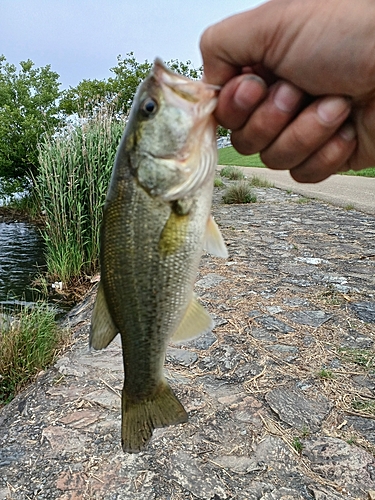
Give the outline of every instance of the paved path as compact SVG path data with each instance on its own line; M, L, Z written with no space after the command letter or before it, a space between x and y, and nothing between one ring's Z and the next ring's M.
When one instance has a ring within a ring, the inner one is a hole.
M264 168L249 167L241 168L247 176L255 175L263 178L274 184L274 186L282 189L289 190L310 198L314 198L331 203L337 206L344 207L352 206L358 210L366 213L375 214L375 178L337 175L333 176L322 182L315 184L302 184L293 180L288 171L277 171Z

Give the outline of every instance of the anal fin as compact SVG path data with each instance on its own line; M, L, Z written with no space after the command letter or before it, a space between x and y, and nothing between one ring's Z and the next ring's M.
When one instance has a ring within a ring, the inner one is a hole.
M115 338L119 330L114 323L108 309L103 287L101 283L99 285L97 295L92 315L89 341L89 345L95 349L102 349L108 346L111 341Z
M213 328L213 321L210 315L200 303L193 297L177 330L172 338L173 343L191 339Z
M209 253L214 256L225 258L229 257L228 256L228 252L222 235L219 229L211 214L207 222L205 238L204 245L204 249Z

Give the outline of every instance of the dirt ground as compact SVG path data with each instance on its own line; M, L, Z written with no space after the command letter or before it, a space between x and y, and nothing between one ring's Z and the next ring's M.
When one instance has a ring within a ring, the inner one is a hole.
M95 290L66 318L74 339L71 349L48 371L0 412L0 500L52 499L67 500L101 499L164 500L200 499L209 500L328 500L375 499L375 216L352 210L346 210L273 188L256 188L257 202L249 205L225 205L220 202L223 190L215 190L213 213L227 243L230 255L227 262L204 254L196 284L196 293L216 321L213 331L187 344L169 347L166 363L167 378L189 414L189 423L156 431L147 449L137 455L123 454L120 441L120 396L123 380L121 352L117 341L101 352L88 352L88 331Z

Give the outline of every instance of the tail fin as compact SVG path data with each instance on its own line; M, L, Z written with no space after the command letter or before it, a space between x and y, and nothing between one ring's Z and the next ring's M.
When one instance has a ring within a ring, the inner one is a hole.
M155 428L162 427L185 422L189 419L185 410L167 383L164 380L160 385L160 389L152 399L145 399L138 402L130 401L126 396L125 389L123 390L122 401L122 447L125 452L136 453L144 449L150 439Z

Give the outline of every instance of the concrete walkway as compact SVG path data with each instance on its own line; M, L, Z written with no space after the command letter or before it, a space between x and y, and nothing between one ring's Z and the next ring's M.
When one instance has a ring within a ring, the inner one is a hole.
M250 177L255 175L268 181L274 184L275 187L294 192L310 198L314 198L320 200L345 208L350 206L360 211L371 214L375 214L375 178L338 175L332 176L326 180L316 184L302 184L293 180L288 171L277 171L266 168L246 167L241 167L245 175Z

